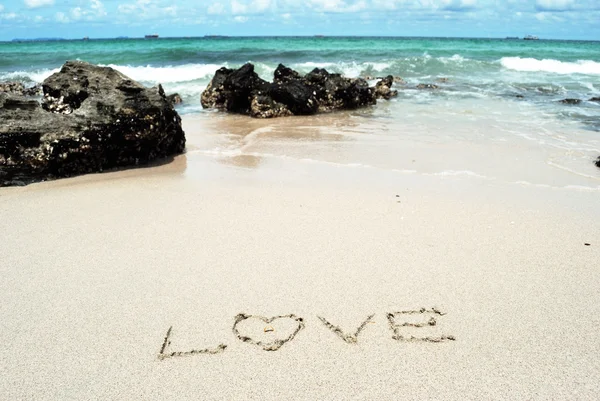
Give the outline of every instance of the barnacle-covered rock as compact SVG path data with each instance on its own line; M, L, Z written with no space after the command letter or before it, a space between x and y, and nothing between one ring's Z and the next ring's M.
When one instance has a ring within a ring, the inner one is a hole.
M56 73L45 80L42 85L44 94L41 105L38 101L16 94L0 93L0 185L22 185L32 182L96 172L119 167L142 165L164 157L184 152L185 136L181 124L181 119L166 96L161 86L154 88L147 88L110 67L101 67L78 61L69 61Z

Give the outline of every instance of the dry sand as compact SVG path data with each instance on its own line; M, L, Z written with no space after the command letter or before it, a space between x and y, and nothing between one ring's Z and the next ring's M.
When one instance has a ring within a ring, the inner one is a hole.
M460 177L414 176L287 160L265 163L243 154L224 163L193 151L167 165L0 190L1 252L0 319L0 400L157 400L172 399L231 400L566 399L595 399L600 391L600 213L597 193L482 183ZM427 327L401 327L404 322ZM174 351L188 354L169 357Z

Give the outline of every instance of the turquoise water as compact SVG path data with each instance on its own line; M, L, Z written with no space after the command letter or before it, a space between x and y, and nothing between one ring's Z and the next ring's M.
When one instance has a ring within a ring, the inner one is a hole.
M437 171L427 168L419 172L446 175L462 174L471 177L503 178L507 182L517 183L524 181L542 185L599 189L597 173L591 162L600 154L600 103L589 100L600 95L600 42L427 38L244 37L240 38L209 38L128 39L46 42L0 42L0 80L19 80L29 84L41 82L70 58L113 67L148 86L162 84L168 93L178 92L185 99L178 111L201 119L210 126L200 142L213 145L197 145L196 151L218 158L250 154L259 158L294 157L303 160L316 158L315 154L329 154L323 161L378 168L404 171L413 170L412 156L397 157L408 149L454 146L456 151L472 149L465 154L433 154L429 167L444 161ZM403 78L406 84L395 84L400 96L390 102L382 101L375 107L350 113L342 113L323 120L322 132L335 132L350 143L359 144L361 150L344 155L338 153L339 142L311 144L302 155L280 143L266 151L257 145L265 140L263 130L248 132L241 143L228 141L236 129L227 127L227 117L200 108L200 94L220 66L238 67L247 62L254 63L258 74L269 81L279 62L306 74L317 66L352 77L374 78L389 74ZM440 88L432 91L416 89L417 83L435 83ZM559 101L566 98L581 99L579 105L567 105ZM549 167L545 174L535 174L537 162ZM515 160L530 160L534 165L513 164ZM218 126L211 125L215 118L220 119Z
M130 65L135 66L148 65L159 66L195 63L204 64L231 62L242 63L249 60L265 63L276 62L293 63L311 61L379 62L422 56L426 53L433 57L449 57L458 54L473 60L492 63L504 57L533 57L537 59L555 59L561 61L591 60L600 61L600 42L564 41L535 41L488 39L416 38L374 38L296 37L264 38L245 37L241 38L200 38L130 39L42 42L0 42L0 67L1 71L37 68L53 68L67 59L76 58L95 63Z
M402 77L411 85L444 77L451 78L440 93L462 94L466 96L524 96L527 101L542 103L568 97L587 99L600 94L600 42L571 41L428 38L276 37L246 37L240 38L219 37L211 38L120 39L108 40L37 42L0 42L0 80L20 80L29 84L39 82L56 70L68 59L77 59L114 67L147 85L163 84L167 90L178 92L188 101L182 112L199 112L197 98L212 76L215 70L222 66L237 67L246 62L254 62L258 74L269 80L278 63L283 63L304 73L319 67L350 76L376 77L389 74ZM587 112L595 110L594 105L585 102L578 107Z

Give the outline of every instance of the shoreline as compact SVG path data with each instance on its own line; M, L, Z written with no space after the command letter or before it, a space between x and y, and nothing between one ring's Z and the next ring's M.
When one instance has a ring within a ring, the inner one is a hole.
M3 276L0 304L2 319L0 366L8 367L0 379L0 393L6 399L207 399L214 400L291 399L573 399L593 399L600 390L598 375L600 297L598 293L600 212L595 191L521 185L504 180L488 180L468 175L440 175L450 164L462 160L471 166L477 151L457 145L455 159L445 160L444 146L422 146L423 137L415 130L396 147L369 118L345 113L337 116L264 121L241 118L183 118L189 151L162 165L75 177L21 187L0 188L0 208L2 212ZM534 166L540 159L531 147L509 147L519 158L516 171ZM404 172L398 160L409 165L426 158L442 160L432 171ZM357 165L363 156L380 163L379 168ZM543 164L529 173L545 178L550 166Z

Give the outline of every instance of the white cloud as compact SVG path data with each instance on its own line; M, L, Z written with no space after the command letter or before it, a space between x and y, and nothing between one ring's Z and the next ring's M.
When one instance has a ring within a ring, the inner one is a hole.
M18 15L14 13L7 13L3 14L0 14L0 19L9 20L13 20L17 19Z
M70 22L70 19L67 17L65 13L61 12L57 12L55 15L55 20L60 23L66 23Z
M207 14L212 15L221 15L225 13L225 7L220 3L214 3L207 8Z
M231 0L231 13L234 15L238 15L253 14L262 13L277 6L270 0L255 0L245 1Z
M122 4L117 7L117 11L121 14L131 14L126 18L136 17L140 20L161 19L167 17L175 17L177 14L178 8L170 2L161 0L138 0L134 3Z
M236 22L243 23L249 20L248 19L248 18L244 16L237 16L235 17L234 18L234 19Z
M1 13L4 9L4 7L1 3L0 5L0 11Z
M365 10L370 7L365 0L360 0L353 2L349 0L347 3L345 0L309 0L305 3L308 7L317 12L338 13L353 13Z
M54 5L55 1L53 0L24 0L24 2L27 7L31 9Z
M71 16L74 20L78 20L82 18L83 14L83 12L81 8L79 7L78 7L71 9L71 13L70 11Z
M103 17L107 15L104 5L100 0L89 0L89 8L75 7L70 10L70 19L74 21L83 20L92 21Z

